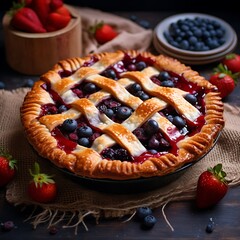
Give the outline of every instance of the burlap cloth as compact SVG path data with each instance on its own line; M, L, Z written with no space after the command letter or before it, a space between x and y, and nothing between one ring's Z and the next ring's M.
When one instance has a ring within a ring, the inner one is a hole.
M139 50L143 51L148 49L151 44L152 38L152 29L145 29L141 27L137 24L126 18L121 17L110 13L104 12L100 10L88 8L84 8L76 7L76 11L80 14L82 23L82 46L83 44L82 55L84 56L92 52L96 52L115 51L119 49L134 50ZM105 23L109 24L114 27L119 34L112 40L102 45L99 45L93 36L89 34L89 27L101 21Z
M132 194L114 194L95 191L85 187L69 178L57 169L50 165L48 161L44 161L37 154L29 144L24 134L20 120L19 111L25 95L29 89L27 88L20 88L20 89L9 91L0 90L0 147L9 151L18 161L18 170L16 178L7 186L6 195L7 201L15 205L31 206L38 206L42 210L29 218L34 227L43 222L48 223L48 226L61 223L63 227L76 227L81 223L87 228L84 222L84 216L91 215L97 218L102 217L108 218L113 217L133 216L137 208L141 206L149 206L153 208L162 207L170 201L193 199L195 195L197 178L201 172L209 167L221 162L231 181L230 186L236 186L240 181L240 149L239 145L240 133L240 108L236 106L232 106L225 104L225 113L226 125L217 143L211 152L203 159L190 168L175 181L163 187L147 192ZM105 51L114 51L117 49L132 49L147 50L151 43L152 31L141 28L129 20L121 18L117 16L96 10L79 8L83 23L83 37L84 55L92 51L96 52ZM43 173L53 174L59 188L58 196L55 202L51 204L36 204L29 199L26 193L26 187L31 177L28 170L32 168L35 161L39 162ZM123 32L115 39L99 47L94 40L87 34L86 29L96 20L103 20L107 23L116 24L118 28Z

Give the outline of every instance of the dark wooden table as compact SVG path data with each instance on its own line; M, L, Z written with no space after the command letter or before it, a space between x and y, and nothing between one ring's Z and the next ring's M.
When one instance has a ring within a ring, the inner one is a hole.
M85 239L104 240L109 239L113 240L136 239L140 240L153 239L225 239L240 239L240 187L235 187L230 189L228 193L220 203L211 209L200 211L195 208L193 201L189 201L169 203L165 209L166 216L175 230L172 231L164 219L161 208L154 210L154 214L158 220L154 228L148 231L144 231L140 228L140 224L134 220L124 223L119 219L113 219L109 220L101 219L97 225L95 220L90 218L86 220L88 231L82 226L78 227L78 236L74 235L74 229L60 229L56 235L50 235L45 224L38 226L36 230L32 230L32 225L28 222L23 221L29 216L27 211L21 211L21 208L13 206L6 202L5 197L5 189L0 189L0 223L9 220L14 221L16 228L9 232L0 232L0 240L22 239L26 240L31 239ZM28 79L37 80L39 76L31 76L20 74L12 70L6 63L2 27L0 30L0 81L4 82L7 90L15 89L24 85ZM158 22L167 17L177 12L162 12L156 11L154 12L114 12L119 15L128 18L132 15L136 15L139 19L143 19L150 22L150 27L154 28ZM239 15L231 12L204 12L220 17L230 23L237 33L239 39L240 30ZM193 69L198 71L207 78L212 70L218 63L212 63L207 65L197 66L192 66ZM234 91L225 101L236 104L240 106L240 85L239 83ZM215 223L215 230L210 234L205 232L206 226L211 217ZM235 51L239 53L240 49L239 42Z

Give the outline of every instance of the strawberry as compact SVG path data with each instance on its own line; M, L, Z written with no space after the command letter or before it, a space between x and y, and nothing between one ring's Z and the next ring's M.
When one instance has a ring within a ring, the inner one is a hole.
M43 26L40 20L34 10L30 8L26 7L23 7L15 11L11 20L11 25L17 29L23 31L31 33L42 33L46 32L46 30Z
M206 171L202 172L198 179L197 185L196 202L196 206L201 209L210 207L218 203L226 194L228 190L228 184L225 178L226 177L226 173L222 170L222 164L218 164L211 168L207 169Z
M240 55L233 53L226 55L222 61L222 62L232 73L236 73L240 72Z
M55 10L54 12L59 13L61 15L65 16L69 16L70 17L71 16L70 12L67 7L65 7L64 5L60 7Z
M59 8L63 6L63 0L50 0L50 7L52 11L54 11Z
M70 21L72 16L62 15L57 12L51 12L48 16L46 26L47 31L50 32L58 30L63 28L67 26L67 25Z
M210 76L209 81L211 83L217 87L221 97L224 98L226 97L234 90L238 74L234 74L226 68L226 66L221 63L220 63L217 68L214 69L214 73Z
M44 27L46 24L47 18L50 12L50 0L32 0L32 2L31 6L34 11L35 11L38 16L40 20Z
M110 41L115 38L118 34L114 28L110 25L103 22L99 22L101 23L97 23L89 28L89 32L93 35L99 44L103 44L109 41Z
M0 152L0 187L2 187L8 184L14 177L15 176L17 167L16 166L17 161L15 159L14 160L10 154L6 153L2 150Z
M28 188L28 194L31 199L37 202L42 203L46 203L54 201L56 197L57 193L57 186L55 182L52 178L52 177L46 174L42 173L40 173L40 168L39 164L35 162L34 167L34 173L33 173L30 168L30 173L33 178L32 179L29 183Z

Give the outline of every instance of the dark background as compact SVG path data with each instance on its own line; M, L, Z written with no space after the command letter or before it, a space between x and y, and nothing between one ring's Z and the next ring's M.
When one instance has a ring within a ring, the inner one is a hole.
M137 0L113 0L109 1L103 0L64 0L64 3L84 7L88 7L100 9L106 11L156 11L189 11L202 12L209 11L210 8L213 11L240 11L238 6L238 0L230 0L224 1L220 3L220 1L204 0L158 0L160 1L154 0L141 0L143 1ZM0 0L0 7L1 11L8 10L11 6L13 1L9 0Z

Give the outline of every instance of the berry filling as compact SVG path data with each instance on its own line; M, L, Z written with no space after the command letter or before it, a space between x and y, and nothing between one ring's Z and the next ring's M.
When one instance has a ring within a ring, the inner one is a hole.
M69 153L74 150L77 144L78 144L85 147L91 147L92 144L94 140L100 136L101 136L101 132L97 129L89 124L86 118L85 117L81 117L77 120L73 119L66 119L62 124L57 127L52 131L52 135L56 138L58 143L58 147Z
M133 110L129 107L121 103L115 99L113 98L109 98L105 100L104 100L97 105L98 110L99 108L100 113L102 113L106 114L109 118L115 122L120 123L122 122L132 115Z
M205 109L204 97L207 91L193 83L188 82L183 75L178 75L172 72L162 71L157 75L152 76L151 79L154 83L162 87L174 88L178 88L189 93L183 96L188 102L200 111L201 115L197 118L195 122L191 122L177 112L173 107L169 105L164 109L158 112L159 116L167 118L182 135L174 139L175 129L169 129L169 136L162 132L157 121L150 119L132 131L133 133L147 150L139 156L134 157L125 149L118 144L106 147L99 153L103 158L111 160L115 159L134 162L141 163L151 157L158 157L167 153L178 154L177 142L186 136L191 136L200 131L205 122L204 117ZM85 116L77 119L67 119L60 125L54 128L51 133L56 139L58 143L58 147L70 154L76 148L77 144L86 147L91 147L96 138L100 137L103 133L101 130L91 125ZM126 54L123 60L110 66L99 74L117 81L120 77L121 73L128 71L140 71L149 66L154 64L153 60L139 55L133 59ZM134 110L111 96L104 99L96 105L100 114L104 114L114 122L121 123L130 117ZM48 92L54 101L54 104L50 103L42 105L39 119L43 116L48 115L63 113L71 108L70 104L65 104L61 97L46 84L42 84L42 88ZM89 98L89 96L101 90L96 84L84 79L81 83L77 84L71 88L72 92L79 98ZM152 96L144 90L140 84L133 83L125 88L129 93L139 98L143 101L150 99ZM95 58L92 58L81 67L90 66L99 60ZM69 76L74 73L63 71L58 74L63 78Z

